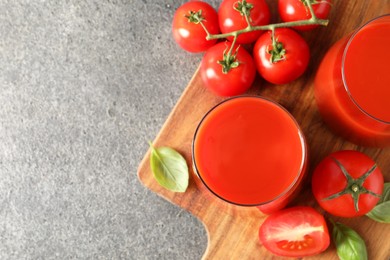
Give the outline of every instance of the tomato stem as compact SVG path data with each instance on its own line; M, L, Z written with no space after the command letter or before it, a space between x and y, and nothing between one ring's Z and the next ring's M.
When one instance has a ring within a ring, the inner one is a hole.
M317 20L317 18L313 9L312 4L310 0L305 0L306 3L308 8L309 8L310 14L311 12L311 16L310 20Z
M273 27L271 33L272 44L272 48L271 50L267 49L267 51L270 55L270 61L271 63L275 63L281 61L285 59L285 55L286 51L284 47L283 43L282 43L278 41L275 35L275 30Z
M237 3L237 7L235 6L234 5L233 9L239 12L243 16L248 17L250 16L250 12L253 7L253 4L247 2L246 0L242 0L242 1L235 2Z
M206 40L210 35L210 34L203 22L205 19L202 15L202 10L198 10L197 12L193 11L190 11L188 15L184 16L188 19L188 22L196 24L200 24L206 33Z
M246 0L242 0L242 1L235 2L237 3L237 7L234 6L233 8L237 11L240 12L241 15L244 16L248 26L247 27L247 28L251 28L251 25L250 12L253 7L253 4L249 3L246 2Z
M237 39L237 35L235 35L233 39L232 45L231 46L227 54L228 59L231 55Z
M324 3L328 4L332 6L332 3L328 2L330 1L322 0L309 0L312 5L314 5ZM307 4L306 0L300 0L306 7L307 5Z
M219 63L222 67L222 72L225 74L227 74L230 70L239 66L239 62L236 57L238 52L238 50L240 47L240 45L237 47L235 52L233 53L234 44L237 38L235 36L232 44L229 49L227 53L226 54L226 49L223 55L223 59L218 61L218 65Z
M352 191L354 192L358 192L359 190L359 186L357 184L353 184L351 188Z

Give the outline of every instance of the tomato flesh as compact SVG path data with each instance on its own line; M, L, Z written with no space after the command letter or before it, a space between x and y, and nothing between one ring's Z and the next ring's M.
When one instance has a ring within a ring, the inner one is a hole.
M324 217L311 207L303 206L298 206L279 211L267 217L267 218L259 229L259 237L262 244L272 253L280 256L299 257L308 256L318 254L327 249L330 243L330 239L328 229Z
M289 251L304 250L314 245L314 239L309 235L304 235L303 239L296 241L283 240L279 242L277 242L277 245L280 249Z

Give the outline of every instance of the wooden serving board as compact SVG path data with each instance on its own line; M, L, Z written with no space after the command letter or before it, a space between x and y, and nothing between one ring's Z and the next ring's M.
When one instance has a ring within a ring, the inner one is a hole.
M372 18L383 14L390 13L390 0L370 0L346 1L334 1L328 27L323 27L303 34L311 49L311 61L308 69L302 77L291 84L278 86L267 83L258 77L248 94L261 95L272 99L278 102L291 112L300 125L308 141L310 162L309 172L304 182L301 194L290 205L307 205L312 206L324 214L353 228L365 239L370 259L379 260L390 259L390 224L381 224L374 221L365 216L351 219L343 219L330 216L318 207L311 193L310 182L312 171L322 158L334 151L346 149L351 149L364 152L375 160L384 174L386 183L390 181L390 148L382 149L359 147L335 135L324 125L316 107L313 90L313 80L320 61L330 46L337 40ZM192 140L196 127L200 120L207 111L224 99L211 94L204 86L197 70L192 79L160 131L154 142L155 147L168 146L180 152L186 159L190 169L190 183L186 193L174 193L163 188L154 180L149 163L150 150L139 165L138 176L141 182L152 191L160 195L169 201L187 210L200 219L204 224L208 234L208 246L203 259L280 259L267 251L260 243L258 239L258 230L266 216L255 208L234 206L226 203L214 197L205 188L192 170L191 147ZM334 245L333 244L323 253L306 259L338 259ZM276 11L276 1L268 0L269 5L273 13L273 17L277 17ZM385 47L378 44L378 51Z

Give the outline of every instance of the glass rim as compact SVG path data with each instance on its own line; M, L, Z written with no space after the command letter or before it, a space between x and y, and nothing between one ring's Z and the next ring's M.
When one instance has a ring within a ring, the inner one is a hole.
M384 14L371 19L366 22L362 25L355 29L348 40L346 46L344 47L342 59L341 68L342 80L344 88L346 91L350 99L356 106L359 110L360 111L370 118L376 121L381 123L390 125L390 121L387 121L374 116L361 107L357 101L354 98L352 94L349 89L346 79L345 70L345 62L348 51L348 50L356 35L363 29L368 25L374 22L383 18L384 17L390 17L390 14Z
M285 108L277 102L265 97L254 95L240 95L238 96L230 97L220 102L213 106L207 111L198 124L195 131L192 142L192 149L191 147L192 155L192 163L193 169L195 173L199 178L205 187L214 195L220 199L224 201L237 206L254 207L265 205L276 201L292 191L295 186L299 184L299 181L304 174L307 162L307 158L308 150L306 139L301 128L296 120L292 114ZM199 130L202 126L202 124L207 117L211 113L218 107L232 100L242 98L250 98L259 99L267 102L277 107L286 113L293 122L296 127L298 131L298 136L300 140L302 152L302 156L299 169L294 179L290 185L281 193L272 199L267 201L257 203L249 204L241 203L229 200L225 198L221 195L214 191L206 182L202 177L196 163L195 152L195 141Z

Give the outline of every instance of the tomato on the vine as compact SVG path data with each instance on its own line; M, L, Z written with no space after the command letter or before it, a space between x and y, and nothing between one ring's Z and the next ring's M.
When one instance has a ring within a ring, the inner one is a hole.
M286 84L300 77L305 71L308 65L310 56L310 51L307 43L299 34L292 30L287 28L275 29L274 37L271 31L268 31L261 35L255 44L253 54L256 67L260 75L266 80L274 84Z
M297 206L279 211L267 217L261 226L259 232L259 237L262 244L271 252L279 256L296 257L303 257L318 254L327 249L330 243L330 239L328 229L324 217L318 212L312 208L307 206Z
M278 5L278 11L281 18L284 22L289 22L309 19L311 18L311 14L305 0L279 0ZM329 15L332 3L332 0L310 0L314 13L318 19L327 19L328 15ZM305 25L303 26L296 26L292 28L303 31L315 29L319 25Z
M372 159L363 153L357 151L347 150L332 153L322 160L313 172L312 181L312 191L317 201L321 207L333 215L343 217L352 217L364 215L373 209L378 202L383 191L384 183L383 175L377 165Z
M176 11L173 20L172 29L174 38L178 45L185 50L191 52L203 52L212 46L216 44L217 40L207 40L206 37L208 35L200 23L201 21L210 34L217 34L220 32L218 22L218 16L216 11L210 4L200 1L191 1L181 5Z
M255 78L256 72L254 62L251 55L240 45L235 45L230 56L228 53L231 46L231 42L220 42L208 50L203 57L200 67L200 71L201 77L206 87L219 96L232 96L242 94L250 88Z
M219 24L222 33L227 33L247 28L249 22L252 26L267 25L270 21L270 13L269 8L265 0L223 0L218 10ZM244 44L254 42L263 32L259 30L257 31L247 32L239 35L237 38L237 43ZM245 14L245 13L249 13L248 22L247 20ZM231 41L233 40L233 37L226 38Z

